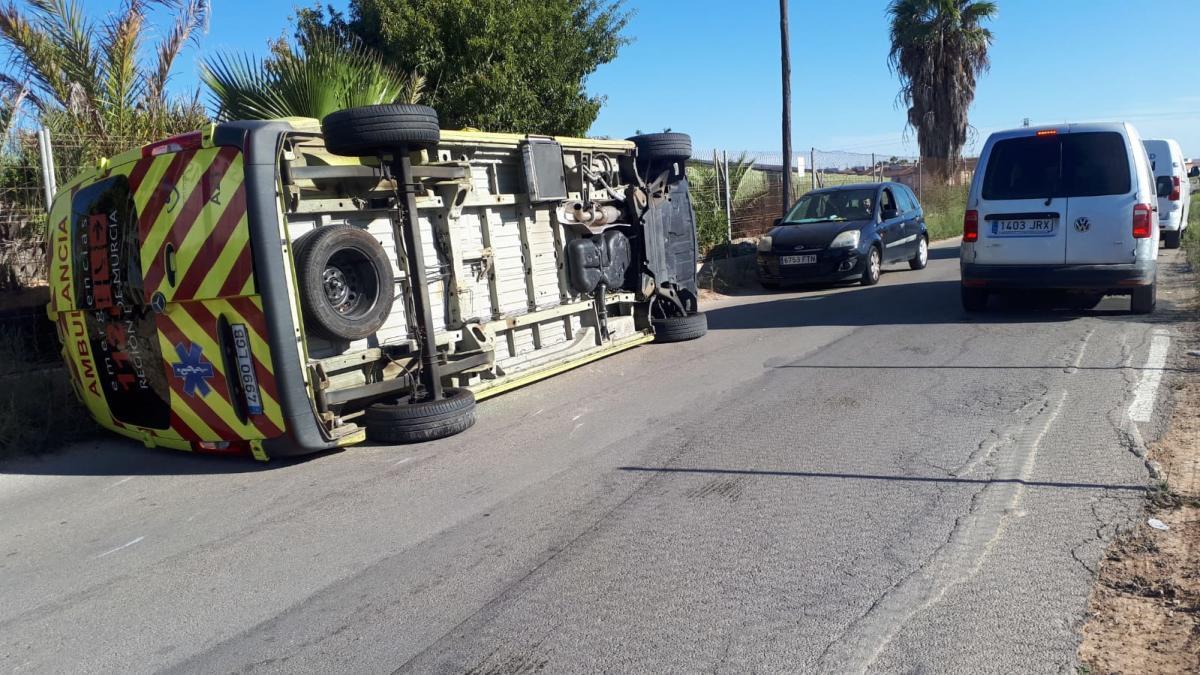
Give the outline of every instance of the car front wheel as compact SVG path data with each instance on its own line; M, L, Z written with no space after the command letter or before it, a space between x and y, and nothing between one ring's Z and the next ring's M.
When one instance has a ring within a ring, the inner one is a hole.
M880 252L877 247L872 246L867 257L866 265L862 273L861 282L862 286L871 286L876 284L880 281L882 261Z

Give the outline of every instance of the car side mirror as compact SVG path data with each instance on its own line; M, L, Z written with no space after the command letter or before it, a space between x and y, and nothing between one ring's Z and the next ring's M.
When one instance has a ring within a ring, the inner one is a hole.
M1158 176L1156 182L1157 197L1162 198L1169 197L1172 193L1174 189L1174 183L1171 176Z
M777 227L781 225L783 219L781 218L775 218L773 221L773 227Z

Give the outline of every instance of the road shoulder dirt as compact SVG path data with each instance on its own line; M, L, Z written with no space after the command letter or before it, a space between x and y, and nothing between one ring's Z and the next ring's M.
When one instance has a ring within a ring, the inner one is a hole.
M1174 406L1165 434L1148 448L1148 458L1157 465L1159 477L1149 498L1145 515L1133 529L1112 542L1101 564L1089 604L1089 619L1084 627L1079 653L1080 673L1200 673L1200 413L1200 375L1194 371L1200 359L1186 353L1200 348L1200 335L1191 320L1180 326L1186 338L1180 341L1179 371L1172 381ZM1186 304L1194 318L1196 309L1194 294L1187 292Z

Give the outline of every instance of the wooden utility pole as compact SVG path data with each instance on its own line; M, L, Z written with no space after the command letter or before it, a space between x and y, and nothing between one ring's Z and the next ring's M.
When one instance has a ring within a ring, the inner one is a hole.
M780 29L781 51L782 87L782 142L783 164L783 183L781 213L785 216L791 205L791 173L792 159L791 136L791 98L790 79L791 75L788 18L788 0L780 0Z

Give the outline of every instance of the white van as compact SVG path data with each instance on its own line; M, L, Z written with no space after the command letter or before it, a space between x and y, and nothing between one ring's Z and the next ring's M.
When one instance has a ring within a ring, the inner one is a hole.
M991 134L984 147L968 198L960 260L963 304L968 311L982 311L994 290L1071 291L1084 307L1097 305L1104 295L1132 295L1131 309L1136 313L1151 313L1156 299L1156 269L1159 241L1156 186L1149 159L1137 130L1125 122L1018 129Z
M1162 242L1165 248L1174 249L1179 247L1182 235L1187 226L1190 213L1191 185L1185 169L1186 162L1179 143L1173 139L1157 140L1144 140L1145 146L1157 181L1164 184L1169 191L1168 196L1158 198L1159 216L1159 224Z

